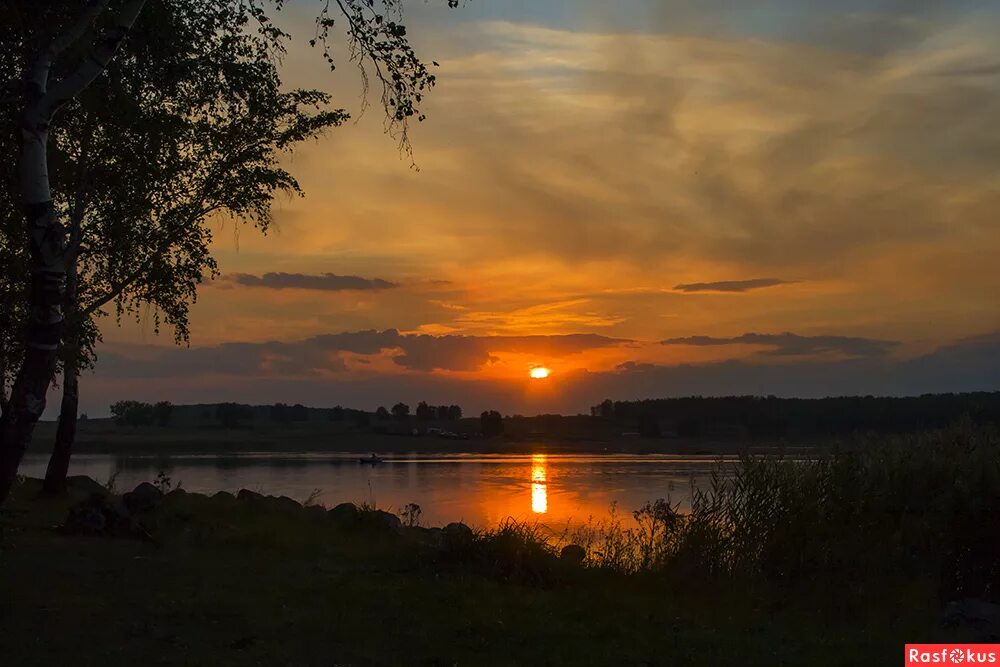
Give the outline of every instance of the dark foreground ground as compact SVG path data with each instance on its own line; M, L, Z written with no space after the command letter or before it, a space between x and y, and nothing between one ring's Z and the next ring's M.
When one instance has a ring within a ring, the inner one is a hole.
M72 535L58 530L71 506L96 489L89 480L77 480L66 498L42 499L37 481L26 480L2 512L3 547L0 551L0 662L4 665L478 665L899 665L904 642L932 641L956 636L940 626L941 607L933 586L909 580L864 590L845 590L834 582L784 588L752 582L689 586L668 575L619 573L567 563L514 535L467 535L397 527L394 521L369 510L340 520L319 508L304 508L282 501L171 493L152 510L135 514L150 538Z

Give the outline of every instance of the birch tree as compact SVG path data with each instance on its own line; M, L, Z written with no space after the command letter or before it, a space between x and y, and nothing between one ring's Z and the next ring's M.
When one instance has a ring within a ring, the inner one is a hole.
M202 276L216 270L207 249L210 235L205 221L222 210L266 229L272 196L281 191L298 191L297 183L277 164L277 154L348 117L342 110L328 110L329 97L320 91L281 92L277 66L289 35L275 25L271 15L283 6L279 0L92 0L84 4L65 2L46 8L18 0L4 8L2 49L15 57L2 66L7 97L14 93L19 160L16 167L23 232L5 226L12 256L20 260L30 281L19 301L17 271L11 271L3 292L13 314L23 313L23 326L11 326L0 361L21 357L0 420L0 501L6 498L39 417L61 356L65 368L63 413L75 428L77 370L91 358L98 333L92 320L112 309L119 318L148 303L185 340L187 307ZM400 1L336 0L334 16L328 3L318 9L314 44L332 68L331 31L341 19L350 54L366 85L371 74L379 84L389 132L407 147L407 121L422 118L418 105L436 80L411 47L398 17ZM49 466L54 482L64 479L69 449L66 445ZM72 442L72 432L60 422L62 446Z

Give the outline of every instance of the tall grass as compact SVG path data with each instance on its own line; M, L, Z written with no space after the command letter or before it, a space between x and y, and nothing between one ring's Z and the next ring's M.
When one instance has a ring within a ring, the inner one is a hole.
M589 566L625 572L661 572L689 582L710 579L763 579L770 583L791 585L820 580L861 590L866 582L904 577L933 578L941 598L978 597L996 600L1000 591L1000 439L996 431L958 428L949 431L860 441L847 448L813 460L786 460L779 456L743 455L731 475L718 470L707 487L695 491L690 512L682 513L667 500L656 500L635 511L633 524L624 523L613 507L611 519L577 528L565 538L587 548Z

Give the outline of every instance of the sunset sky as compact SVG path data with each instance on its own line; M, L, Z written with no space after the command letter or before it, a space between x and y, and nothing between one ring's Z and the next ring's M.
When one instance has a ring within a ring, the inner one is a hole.
M384 133L377 102L360 118L299 149L288 163L307 196L278 202L269 235L222 220L213 223L222 278L204 285L192 313L191 348L178 348L146 326L105 324L96 373L82 377L82 409L96 417L118 398L196 402L296 402L372 409L397 402L461 403L468 414L492 407L507 413L583 412L602 399L707 394L898 394L1000 388L1000 3L967 1L669 0L474 0L452 12L436 1L409 4L405 21L423 59L439 61L439 84L424 108L429 119L411 130L416 170ZM301 1L283 14L297 41L283 67L288 84L325 88L357 118L361 107L356 71L345 63L332 76L303 41L311 36L310 3ZM547 379L528 378L535 365L552 369Z

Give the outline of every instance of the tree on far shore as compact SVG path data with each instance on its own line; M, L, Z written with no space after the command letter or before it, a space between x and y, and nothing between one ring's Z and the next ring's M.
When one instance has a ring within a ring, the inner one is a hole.
M481 429L482 434L486 437L492 437L502 435L504 431L503 418L499 412L495 411L485 411L480 415Z

